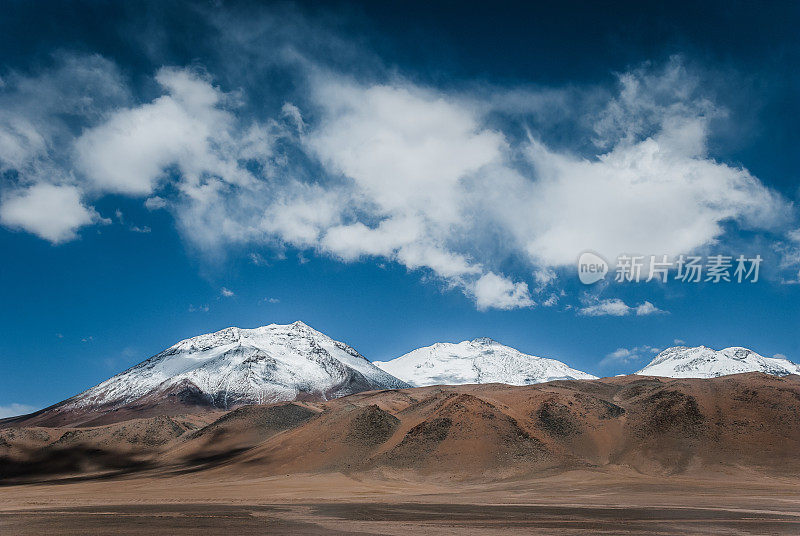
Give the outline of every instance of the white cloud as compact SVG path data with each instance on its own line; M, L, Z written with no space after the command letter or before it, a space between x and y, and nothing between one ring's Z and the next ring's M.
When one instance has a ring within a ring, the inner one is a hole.
M6 119L5 123L0 129L0 162L3 162L5 167L18 169L34 156L45 153L47 149L47 141L43 135L39 133L34 125L25 118L12 116Z
M179 165L185 174L197 180L202 173L208 171L223 171L226 163L219 160L212 152L210 145L213 137L227 131L231 117L217 107L223 95L198 75L186 70L162 68L155 78L168 93L149 104L114 112L105 122L85 132L75 143L78 165L88 179L92 187L100 191L133 195L150 195L168 166Z
M5 418L28 414L36 410L36 407L24 404L13 403L4 406L0 406L0 419Z
M71 240L77 237L77 229L101 219L94 209L83 204L80 191L74 186L65 185L59 186L40 182L20 191L7 193L0 204L0 223L8 227L25 230L55 244Z
M627 363L631 359L632 351L628 349L624 348L619 348L613 352L606 355L604 359L600 362L600 366L605 365L612 363Z
M626 316L633 313L637 316L644 316L654 314L665 313L650 302L646 301L636 306L628 306L625 302L618 298L610 298L612 299L597 300L597 302L587 305L579 310L579 314L586 316Z
M553 283L557 278L556 272L552 269L547 267L542 268L538 269L533 272L534 279L540 287L544 287L549 285Z
M458 205L462 192L459 183L470 174L498 159L506 143L502 134L481 127L477 112L455 102L442 94L411 85L358 85L326 80L317 83L316 98L326 115L306 139L306 143L330 168L350 178L384 215L424 216L434 223L452 223L459 215Z
M511 309L534 306L534 302L530 297L527 284L523 282L515 283L508 279L492 272L489 272L478 279L474 284L473 291L478 309L484 310L492 308L503 309Z
M601 368L618 365L624 365L635 362L647 361L651 360L653 356L661 351L661 349L646 345L630 348L620 348L606 355L598 364Z
M598 107L596 90L576 115L571 108L580 96L571 90L555 88L531 91L483 87L479 92L424 87L398 75L361 76L358 81L306 61L291 66L303 76L300 93L276 109L265 110L246 79L228 80L229 88L216 86L212 76L196 69L165 67L154 73L163 94L145 102L134 103L114 67L95 57L91 63L100 74L77 89L99 97L83 110L70 99L86 127L72 133L53 110L14 106L14 98L0 97L0 108L22 112L0 112L0 166L22 170L24 181L3 193L0 221L58 243L75 238L78 228L100 220L88 203L113 193L142 198L149 211L169 207L183 236L201 253L214 257L239 246L271 248L296 247L304 260L309 250L349 263L371 256L432 275L473 299L478 309L533 307L529 283L549 307L558 302L556 269L572 265L580 252L590 248L610 259L627 252L678 255L725 240L727 229L771 230L787 226L791 204L765 186L746 169L716 161L707 150L712 118L725 112L703 95L700 80L674 59L661 68L645 67L620 75L617 91ZM662 312L649 301L632 307L615 298L580 308L583 315L646 315ZM68 210L32 217L24 205L35 205L34 188L59 188ZM591 140L568 148L549 141L547 121L557 116L572 123L576 140ZM55 102L59 90L53 74L43 86ZM21 81L0 89L0 95L20 95ZM537 135L519 136L527 126ZM111 89L97 90L101 80Z
M644 301L643 303L635 307L635 312L637 316L645 316L664 312L657 308L652 303L648 301Z
M553 149L535 138L520 144L518 156L532 165L533 173L523 172L509 159L513 149L505 134L482 126L482 116L466 102L401 81L393 85L360 86L323 80L316 89L326 114L321 124L309 126L306 142L330 170L353 180L354 198L377 224L354 222L330 228L322 237L322 249L348 261L364 255L385 256L403 262L403 250L411 245L431 255L418 255L410 267L426 267L468 291L474 280L464 275L496 272L496 261L477 248L489 237L502 236L501 258L521 254L534 264L537 288L548 285L552 267L571 265L581 250L594 249L611 258L628 251L650 251L677 256L718 241L727 222L736 220L742 227L772 228L787 218L790 204L764 186L746 170L719 163L707 156L709 104L701 99L682 103L688 76L679 65L671 64L663 72L637 71L621 77L620 97L610 103L598 120L597 129L607 150L589 159ZM588 311L644 315L660 312L648 301L630 311L614 302ZM455 262L432 262L436 256Z
M788 204L744 169L730 167L684 149L674 138L686 143L685 126L670 123L657 135L631 145L620 145L592 160L554 151L533 139L527 150L528 157L537 170L538 180L524 188L521 183L517 185L518 195L511 195L502 208L510 229L519 237L531 258L546 265L572 265L581 251L592 249L609 260L628 252L675 255L692 251L716 241L723 234L723 222L734 221L749 227L772 228L787 216ZM703 123L702 119L686 119L687 122ZM696 142L701 146L707 134ZM704 124L696 128L705 132Z
M229 289L225 287L222 287L220 292L223 297L231 297L235 296L235 293Z
M613 298L600 301L597 303L584 307L579 310L579 314L587 316L624 316L629 314L632 308L626 304L619 298Z
M299 108L291 103L287 102L282 106L281 111L283 115L289 118L299 132L303 132L306 126Z
M128 90L116 66L111 62L97 55L81 56L57 53L53 55L51 68L26 75L18 72L10 72L0 90L0 172L14 170L15 180L0 181L2 204L0 208L0 223L7 227L25 230L53 243L60 243L75 239L79 228L94 223L105 223L87 203L80 181L71 171L71 148L81 121L97 121L108 108L124 104L129 98Z
M66 163L63 155L58 154L58 147L69 147L75 132L70 123L76 118L95 120L109 107L127 102L129 95L123 79L113 63L97 55L80 56L58 53L53 55L53 67L27 76L18 72L11 72L0 89L0 170L17 169L25 182L36 180L40 174L45 174Z
M547 307L552 307L558 304L559 299L559 295L552 293L551 295L542 302L542 306Z
M449 243L461 240L465 192L462 182L499 158L507 143L501 133L480 127L479 113L465 105L445 99L441 94L408 84L363 86L338 79L317 78L315 98L324 111L322 122L307 132L304 142L332 173L346 177L344 189L351 200L349 204L362 210L370 221L352 221L327 228L321 236L319 249L347 261L366 256L381 256L400 262L410 269L429 269L466 293L474 295L479 308L509 308L531 306L526 285L514 284L486 270L462 252L454 250Z
M161 209L167 206L166 200L161 197L157 196L146 198L145 202L145 206L147 209L152 211Z

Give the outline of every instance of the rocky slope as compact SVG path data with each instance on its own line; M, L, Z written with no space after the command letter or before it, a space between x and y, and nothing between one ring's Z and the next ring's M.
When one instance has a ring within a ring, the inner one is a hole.
M404 475L404 479L448 474L459 479L502 480L583 469L610 472L621 470L653 475L764 474L782 478L800 473L800 377L750 373L709 379L678 379L630 376L590 380L572 380L522 386L492 384L430 387L366 392L323 402L287 402L183 417L152 417L93 427L56 428L0 426L0 476L25 481L49 481L68 474L104 476L134 472L163 476L206 473L209 479L323 473Z

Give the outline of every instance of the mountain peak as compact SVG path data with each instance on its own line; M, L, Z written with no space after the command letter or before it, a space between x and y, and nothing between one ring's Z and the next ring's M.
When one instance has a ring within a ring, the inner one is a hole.
M415 386L435 385L439 384L504 383L512 385L524 385L562 379L595 379L592 375L571 368L559 361L525 354L513 348L501 344L489 338L484 337L458 343L438 343L415 350L393 360L383 362L377 361L373 364L389 373Z
M323 400L367 390L408 387L405 383L376 367L350 347L298 321L288 325L273 324L251 329L231 327L183 340L162 352L67 401L67 408L114 408L133 403L140 399L157 400L168 393L180 399L183 391L191 390L192 401L204 400L207 405L225 408L243 404L268 403L294 400L298 398Z
M747 348L741 347L729 347L718 351L705 346L690 347L682 346L677 346L666 349L657 355L650 363L634 374L679 378L708 378L748 372L760 372L780 376L791 374L800 374L800 366L784 358L774 357L765 357Z

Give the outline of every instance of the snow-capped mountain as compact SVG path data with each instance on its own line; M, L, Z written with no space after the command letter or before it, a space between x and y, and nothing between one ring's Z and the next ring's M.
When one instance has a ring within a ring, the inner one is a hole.
M761 372L774 375L782 376L790 374L800 374L800 366L784 358L771 357L764 357L746 348L738 347L732 347L717 351L704 346L694 347L679 346L666 349L659 354L646 366L634 374L678 378L710 378L733 374L749 372Z
M131 404L143 399L153 401L161 397L174 396L188 403L197 403L224 408L242 404L269 403L302 399L329 399L367 390L409 387L405 383L376 367L352 348L325 335L300 322L287 325L273 324L253 329L227 328L217 332L186 339L120 374L66 401L60 409L84 409L88 407L112 408Z
M560 361L528 355L488 338L478 338L473 340L456 343L437 343L431 346L420 348L392 360L383 362L379 361L373 362L376 366L414 386L423 386L443 384L502 383L513 385L524 385L562 379L596 379L593 375L571 368Z

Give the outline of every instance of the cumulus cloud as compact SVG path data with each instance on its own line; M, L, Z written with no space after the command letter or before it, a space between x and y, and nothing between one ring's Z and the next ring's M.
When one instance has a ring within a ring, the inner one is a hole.
M225 287L222 287L220 292L223 297L231 297L235 296L235 293L229 289Z
M664 313L664 311L660 310L649 301L645 301L641 304L635 307L635 314L638 316L645 316L660 313Z
M78 228L100 220L99 215L91 208L82 203L80 191L75 186L63 185L59 186L40 182L24 189L7 193L0 204L0 223L11 228L23 229L55 244L75 239Z
M357 204L367 221L351 221L328 228L321 237L320 249L345 260L352 260L366 255L388 257L412 269L426 268L472 295L480 309L525 307L531 304L526 284L512 282L485 269L457 247L466 229L464 223L465 189L463 182L500 158L506 143L502 134L482 127L476 110L447 99L442 94L406 83L395 85L362 85L337 79L317 79L314 100L323 111L323 118L302 140L333 174L343 176L351 197L351 206Z
M116 66L108 60L96 55L82 56L54 54L51 68L32 73L11 72L5 77L0 92L0 224L13 229L22 229L54 243L60 243L75 239L79 228L94 223L104 222L86 199L81 179L72 172L71 149L81 125L88 121L99 121L105 110L128 102L129 92Z
M187 70L163 68L156 75L156 80L168 94L150 103L114 112L105 122L85 132L76 140L77 166L84 174L92 188L105 192L145 196L152 194L158 180L171 165L178 165L184 175L196 181L202 173L222 173L234 171L226 168L227 162L217 157L210 147L217 133L226 131L231 117L217 107L223 95L198 74Z
M534 168L534 181L510 178L502 185L504 190L513 193L497 205L500 217L533 260L548 266L570 266L582 251L593 250L610 260L629 252L676 256L717 242L723 234L725 225L734 222L742 228L774 229L790 221L792 208L789 202L765 186L746 169L716 161L708 152L711 119L723 112L702 96L697 75L688 72L680 60L674 58L661 68L645 67L620 75L617 95L595 113L594 129L598 150L588 155L555 149L533 136L521 146L525 157Z
M622 253L679 255L725 240L728 229L773 230L786 227L793 207L746 169L715 160L707 148L713 117L725 111L703 94L701 80L678 60L621 73L617 86L601 104L590 98L578 121L568 109L576 97L567 89L520 90L485 87L479 90L428 87L380 70L357 77L289 55L274 63L289 63L300 91L270 109L261 106L257 76L228 79L225 85L201 67L162 67L153 74L161 94L135 100L112 64L95 56L72 61L69 73L82 73L90 104L68 108L84 123L79 131L57 121L61 113L28 105L8 108L19 112L0 114L0 166L18 172L23 180L3 188L0 222L57 243L75 239L79 228L101 220L90 203L112 193L143 199L149 211L169 207L183 236L202 254L220 255L236 246L282 249L288 246L352 263L366 258L387 259L436 278L473 299L478 309L534 307L529 285L548 307L559 302L557 270L572 265L580 252L591 248L611 260ZM642 316L662 312L649 301L632 307L615 298L581 307L580 315ZM576 147L550 142L547 124L560 108L574 124ZM26 77L0 90L0 104L22 99ZM49 91L58 93L57 74L38 75ZM57 194L64 210L47 211Z
M459 215L459 199L463 192L459 184L465 177L498 159L505 142L501 134L481 127L477 114L462 105L452 102L444 95L408 84L400 86L343 84L320 82L315 97L325 111L325 118L307 138L307 143L329 168L351 178L361 190L368 194L379 210L390 215L413 212L431 219L432 223L453 222Z
M515 283L508 279L492 272L489 272L478 279L474 284L473 291L477 307L482 310L493 308L502 309L511 309L534 306L534 301L530 298L527 284L523 282Z
M672 131L682 126L666 125L660 134L632 145L620 145L592 160L554 152L534 140L528 148L528 156L539 173L539 179L530 186L528 221L516 223L525 227L515 231L522 237L531 236L525 243L526 250L532 258L547 265L571 265L580 252L591 249L610 259L627 252L650 252L675 256L712 243L722 234L724 222L738 221L742 226L772 228L787 215L788 205L776 194L766 188L746 170L731 167L683 150L673 139L686 143L683 136L696 136L704 127L686 134ZM695 142L701 145L705 138L704 134Z
M632 308L626 304L619 298L613 298L600 301L597 303L583 307L579 310L579 314L587 316L624 316L629 314Z
M598 300L579 309L579 314L585 316L626 316L632 314L639 316L645 316L664 312L647 300L636 306L629 306L622 300L618 298L609 298L611 299Z

